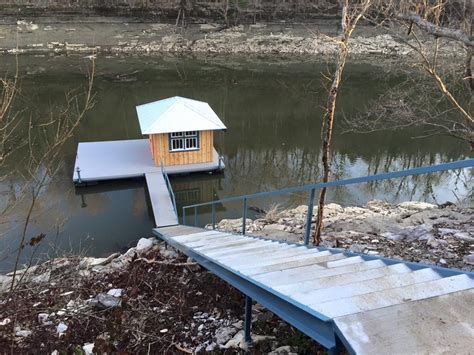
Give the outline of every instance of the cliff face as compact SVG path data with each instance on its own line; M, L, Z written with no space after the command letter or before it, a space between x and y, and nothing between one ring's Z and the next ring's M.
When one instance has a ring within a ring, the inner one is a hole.
M143 18L166 18L175 20L178 16L220 19L230 23L283 19L311 19L336 15L338 10L337 0L210 0L206 1L192 0L38 0L0 0L0 14L8 16L18 15L31 16L58 14L78 15L133 16Z

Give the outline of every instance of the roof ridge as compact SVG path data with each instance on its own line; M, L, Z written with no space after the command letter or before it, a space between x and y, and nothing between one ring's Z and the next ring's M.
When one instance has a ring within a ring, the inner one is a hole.
M177 101L176 98L178 98L178 96L175 96L168 99L172 99L175 98L174 102L164 111L154 120L151 126L149 126L148 130L152 129L161 119L164 115L168 113L171 109L172 108L178 103L178 99Z
M174 97L170 97L163 99L154 101L141 104L135 107L138 107L136 108L146 106L158 103L159 102L168 101L172 99L174 99L180 96L172 96Z
M193 107L189 105L186 104L188 103L184 103L187 108L196 113L208 121L212 122L210 123L216 123L212 120L209 120L209 119L206 115L201 112L200 112ZM202 101L193 100L204 104L206 104L210 109L210 105L207 103ZM212 111L212 108L211 109Z

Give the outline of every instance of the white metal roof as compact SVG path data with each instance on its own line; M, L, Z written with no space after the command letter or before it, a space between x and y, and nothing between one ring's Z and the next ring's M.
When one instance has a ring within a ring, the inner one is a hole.
M140 105L136 107L140 126L142 134L154 134L189 131L219 130L226 129L225 126L209 105L209 103L176 96L167 99L161 100L146 104Z

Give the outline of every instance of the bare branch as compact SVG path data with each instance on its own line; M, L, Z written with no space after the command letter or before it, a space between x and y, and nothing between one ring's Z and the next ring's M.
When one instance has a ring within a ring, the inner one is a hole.
M407 21L416 25L421 29L432 35L439 37L443 37L452 39L462 43L470 47L474 47L474 40L463 32L459 30L439 26L432 23L426 20L415 14L411 13L409 14L396 14L395 17L400 20Z

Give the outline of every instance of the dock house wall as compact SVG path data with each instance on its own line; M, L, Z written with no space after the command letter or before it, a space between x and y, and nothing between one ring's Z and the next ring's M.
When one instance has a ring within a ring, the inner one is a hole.
M187 151L170 152L169 134L154 134L150 135L150 140L152 155L154 161L157 166L159 166L162 160L165 166L212 162L213 158L213 131L199 131L199 149Z

